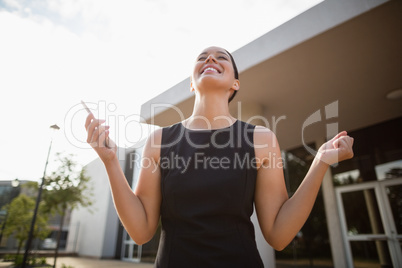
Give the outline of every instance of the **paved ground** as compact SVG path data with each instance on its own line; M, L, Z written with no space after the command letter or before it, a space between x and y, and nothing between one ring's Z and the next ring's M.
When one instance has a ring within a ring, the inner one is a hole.
M100 259L102 260L97 259L78 257L58 257L57 262L56 268L61 268L64 263L67 267L71 266L75 268L92 268L105 267L109 268L113 267L120 268L149 268L153 267L153 264L149 263L138 263L128 262L117 260L108 260ZM48 258L48 263L53 264L54 258Z
M56 268L62 268L62 265L70 266L74 268L100 268L104 267L111 268L150 268L154 265L150 263L137 263L127 262L116 260L108 260L100 259L102 260L97 259L78 257L57 257ZM11 267L11 263L0 262L0 268L5 268ZM54 260L53 258L47 258L47 264L53 264Z
M150 263L138 263L126 262L118 260L110 260L89 258L79 257L66 257L62 256L57 258L57 263L56 268L62 268L63 264L67 267L69 266L72 268L138 268L150 268L154 265ZM277 260L276 265L277 268L306 268L311 267L307 260L293 261L285 261ZM362 261L358 262L355 262L355 268L370 268L379 267L379 264L367 262L368 261ZM314 267L321 268L332 268L332 262L314 260ZM10 268L12 267L10 262L0 262L0 268ZM47 258L47 263L53 265L54 259L52 258Z

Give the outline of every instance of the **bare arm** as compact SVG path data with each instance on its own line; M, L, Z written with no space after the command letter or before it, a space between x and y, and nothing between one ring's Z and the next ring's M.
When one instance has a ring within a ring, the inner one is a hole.
M98 154L105 166L108 174L111 190L115 206L120 219L126 230L134 241L138 244L143 244L150 240L154 234L158 225L161 199L160 186L160 171L158 165L160 148L157 146L151 146L151 137L156 143L160 142L161 134L161 130L155 131L147 141L143 151L143 158L152 161L155 165L148 165L140 171L139 181L135 193L131 189L120 166L116 153L117 148L113 141L107 138L109 134L107 126L103 126L104 120L95 119L92 113L88 115L85 126L87 130L88 134L87 142L91 145ZM104 146L107 139L109 146Z
M319 152L315 158L306 176L293 196L289 199L287 193L284 180L280 148L275 136L272 132L267 129L258 127L255 134L256 155L257 159L263 159L260 164L258 171L255 198L255 202L256 210L262 232L267 242L277 250L282 250L288 245L303 226L309 215L316 199L322 180L330 164L353 157L352 147L353 139L347 136L346 132L342 132L319 148Z

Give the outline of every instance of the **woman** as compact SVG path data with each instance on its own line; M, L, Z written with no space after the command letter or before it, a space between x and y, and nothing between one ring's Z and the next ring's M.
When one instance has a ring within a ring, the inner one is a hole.
M218 47L211 47L204 50L197 58L191 78L191 89L195 94L195 102L192 115L185 120L169 127L156 130L149 137L143 151L143 159L150 160L160 168L154 169L151 164L141 168L138 185L133 193L125 178L116 156L116 145L108 139L109 127L103 125L104 120L95 119L93 115L89 113L85 124L88 134L88 141L104 163L109 177L113 197L118 214L126 230L137 244L143 244L152 238L157 228L160 216L162 220L162 234L155 267L264 267L256 247L253 226L250 220L254 203L262 233L269 244L277 250L281 250L287 246L305 223L313 206L323 178L329 165L353 157L353 139L343 132L321 146L305 178L292 198L288 198L284 181L280 149L275 134L265 127L252 125L238 120L230 115L227 103L236 93L240 86L236 66L232 57L226 50Z

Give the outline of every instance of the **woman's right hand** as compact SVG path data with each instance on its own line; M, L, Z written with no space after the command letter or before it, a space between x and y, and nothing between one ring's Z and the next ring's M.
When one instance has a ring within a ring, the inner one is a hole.
M96 151L99 156L104 163L115 158L116 156L117 147L115 143L109 138L109 126L102 125L106 121L102 119L96 119L92 113L89 113L86 119L85 126L87 133L87 143L90 144L92 148Z

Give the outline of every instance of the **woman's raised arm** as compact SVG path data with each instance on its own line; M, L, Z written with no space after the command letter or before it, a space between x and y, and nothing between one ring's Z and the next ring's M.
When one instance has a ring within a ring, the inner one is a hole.
M133 240L138 244L143 244L150 240L153 236L158 226L161 200L160 179L160 172L158 164L160 152L159 146L161 139L161 128L151 134L147 141L143 151L143 159L150 161L155 165L141 165L141 169L138 184L134 193L130 187L120 166L116 153L117 148L115 144L109 137L109 127L102 125L105 121L103 120L95 119L91 112L87 118L85 125L88 134L87 141L95 150L105 165L109 179L114 204L120 219L126 230ZM152 139L156 145L151 144Z
M255 198L255 205L258 218L262 232L267 242L277 250L282 250L289 244L303 226L309 215L316 199L322 180L329 166L337 162L353 157L352 144L353 146L353 138L349 137L346 132L341 132L331 140L323 144L320 148L307 174L302 182L293 196L289 200L284 179L280 148L274 133L265 128L257 127L254 136L255 150L257 159L261 159L261 165L258 170Z

